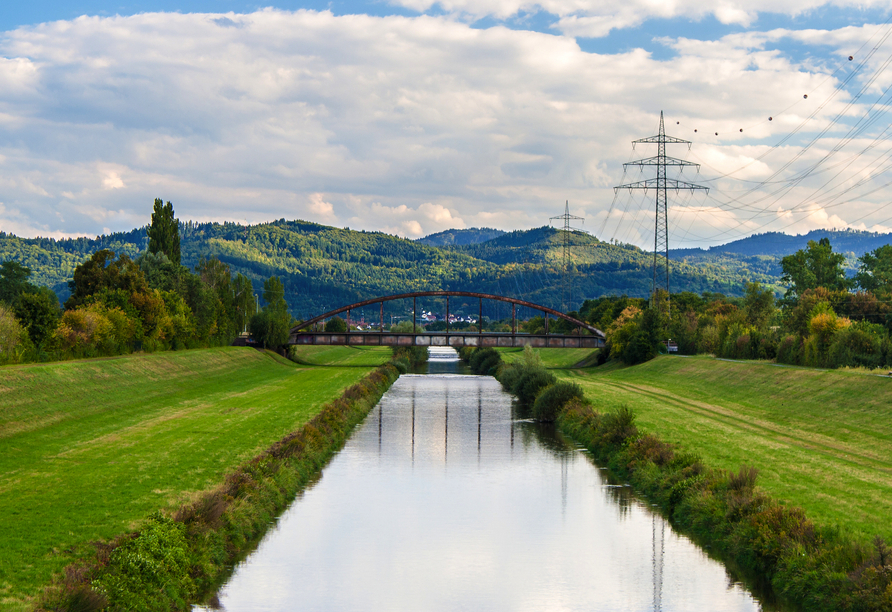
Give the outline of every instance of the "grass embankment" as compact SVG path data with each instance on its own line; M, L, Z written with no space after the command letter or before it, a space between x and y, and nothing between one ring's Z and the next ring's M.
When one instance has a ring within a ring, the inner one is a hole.
M536 350L541 360L543 366L547 369L567 369L584 367L585 368L595 365L596 350L582 348L576 349L566 349L544 348ZM512 363L522 358L523 354L523 348L513 348L509 349L498 349L505 363Z
M522 403L530 404L530 391L541 390L532 409L533 417L549 421L555 410L539 410L540 401L569 398L556 412L560 428L660 506L678 527L769 582L780 596L808 610L834 612L886 612L892 609L892 551L884 541L889 532L890 428L884 420L889 408L888 380L856 373L776 368L770 364L725 362L708 359L663 358L630 369L609 365L594 371L557 372L584 385L557 382L530 353L514 364L500 367L486 351L465 356L474 370L496 371L499 379ZM756 482L760 469L769 471L770 477Z
M173 510L218 484L226 474L313 418L322 407L371 372L373 364L388 361L391 351L359 351L344 349L327 357L345 367L303 368L280 358L245 348L213 349L0 369L0 543L0 608L11 610L26 610L53 575L72 562L96 553L91 542L106 541L135 528L156 510Z
M639 427L684 450L699 454L707 466L735 471L743 464L759 468L758 484L774 498L802 508L816 524L842 526L853 538L866 543L876 534L892 542L892 379L842 371L776 367L770 364L730 362L703 357L691 358L664 357L630 368L560 372L559 376L572 378L598 406L610 410L624 403L634 410Z

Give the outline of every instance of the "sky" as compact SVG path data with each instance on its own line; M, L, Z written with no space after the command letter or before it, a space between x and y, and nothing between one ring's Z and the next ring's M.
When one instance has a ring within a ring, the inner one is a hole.
M146 225L155 197L172 202L180 220L260 223L284 217L414 238L451 228L488 227L510 230L543 226L569 206L578 227L601 238L653 248L655 190L613 189L655 177L655 167L623 164L656 155L656 146L631 142L657 133L662 110L667 134L691 142L667 145L668 155L700 166L669 167L668 177L710 188L668 192L670 247L705 247L768 231L802 233L822 227L892 232L892 130L889 111L892 77L892 1L753 0L596 2L591 0L404 0L280 2L272 5L234 1L35 1L7 6L0 14L0 230L25 237L92 236Z

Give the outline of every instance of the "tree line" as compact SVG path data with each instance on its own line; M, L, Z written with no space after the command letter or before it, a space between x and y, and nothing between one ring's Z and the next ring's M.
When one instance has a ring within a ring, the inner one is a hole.
M543 228L508 234L474 250L463 247L438 248L376 232L351 231L308 222L279 220L249 227L232 223L179 222L182 264L194 269L202 259L220 259L233 273L245 274L259 291L263 281L274 275L282 281L292 316L305 318L372 296L435 289L476 291L523 298L554 308L561 308L562 248L556 229ZM0 234L0 261L11 259L31 269L31 283L52 287L63 302L71 295L67 284L75 268L95 252L106 249L135 260L148 249L148 227L130 232L70 240L28 239ZM574 308L586 297L608 294L648 295L652 276L650 256L635 247L616 245L574 235L573 259L569 270ZM747 279L774 286L778 278L752 262L721 260L698 266L673 261L673 280L679 291L736 293Z
M846 275L844 255L834 252L829 240L824 238L782 259L782 283L787 289L781 297L758 283L747 283L744 295L738 298L707 292L699 294L683 292L671 295L658 291L651 298L607 297L586 301L578 312L581 317L607 334L607 347L599 359L615 358L629 364L641 363L666 350L670 342L683 354L711 354L727 358L775 360L779 363L817 367L892 367L892 245L881 246L859 258L857 271L852 278Z
M249 329L260 345L276 347L284 343L293 322L286 303L284 286L278 278L272 277L263 282L263 306L260 310L252 281L243 274L232 274L229 266L214 257L200 259L193 271L181 264L180 227L171 203L156 198L150 224L147 229L147 249L135 257L108 249L100 249L75 268L69 285L70 295L61 308L55 292L30 282L31 270L12 259L0 263L0 363L15 363L113 355L137 351L173 350L230 344L239 333Z

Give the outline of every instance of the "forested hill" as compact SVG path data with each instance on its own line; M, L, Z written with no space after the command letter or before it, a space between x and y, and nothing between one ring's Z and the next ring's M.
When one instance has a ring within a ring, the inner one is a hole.
M803 235L791 235L775 232L757 234L725 244L704 249L673 249L670 254L685 257L723 253L730 253L751 256L771 256L780 257L792 254L798 250L806 248L808 242L828 238L836 251L847 255L851 260L892 242L892 234L852 230L814 230Z
M548 227L506 234L481 244L439 248L377 232L351 231L308 222L281 220L249 227L230 223L181 224L183 265L193 268L202 257L216 257L252 280L259 293L262 280L275 275L282 279L293 315L302 318L366 298L420 290L461 290L486 292L522 298L557 308L561 306L561 264L562 244L558 231ZM605 244L585 234L574 234L571 249L572 308L578 307L583 299L605 295L645 296L650 292L652 256L633 246ZM32 269L32 281L53 288L63 301L68 295L67 283L77 265L97 250L106 248L135 257L147 247L145 228L91 239L23 239L0 233L0 261L12 259ZM758 280L771 284L777 279L744 268L725 268L713 265L699 266L673 262L672 291L712 291L741 295L746 280Z
M501 230L490 228L470 228L468 229L453 229L447 230L426 236L417 240L417 242L429 246L439 247L450 246L457 246L481 243L505 234L505 232Z
M758 234L739 240L706 249L674 249L670 251L670 257L697 266L711 266L730 269L748 269L754 273L775 277L782 276L781 258L806 248L809 241L818 241L823 238L828 238L835 252L846 255L846 267L849 275L854 274L857 268L857 259L866 253L892 242L892 234L886 234L854 230L814 230L803 235L790 235L777 232Z

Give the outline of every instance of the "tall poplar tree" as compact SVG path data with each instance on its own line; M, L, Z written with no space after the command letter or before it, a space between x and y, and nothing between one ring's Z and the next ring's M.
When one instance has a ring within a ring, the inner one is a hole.
M154 207L151 219L151 224L147 230L147 234L149 238L149 252L156 253L163 252L173 264L179 265L181 260L178 221L175 217L173 206L169 200L165 206L162 200L155 198Z

